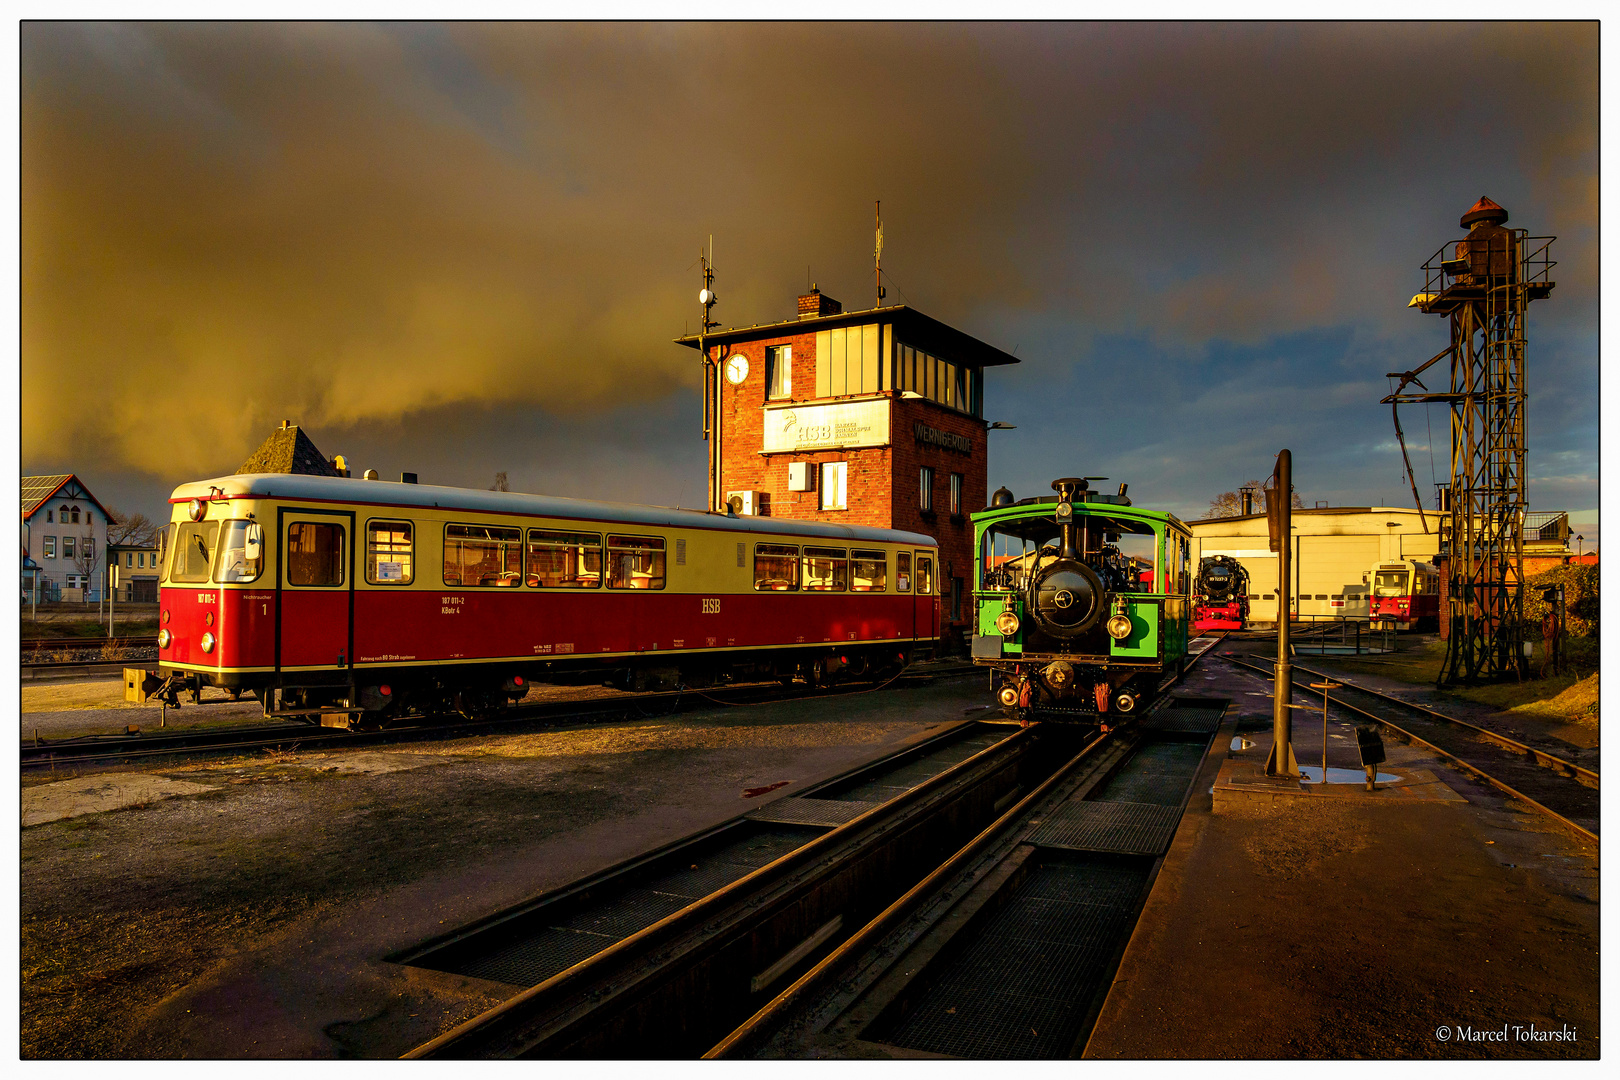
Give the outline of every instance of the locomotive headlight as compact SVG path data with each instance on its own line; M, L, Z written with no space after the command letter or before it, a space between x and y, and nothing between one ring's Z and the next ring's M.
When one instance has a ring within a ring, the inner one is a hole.
M215 636L210 632L205 632L200 640L201 647L204 653L212 653L216 642Z
M192 521L202 521L206 514L207 509L207 505L206 501L200 498L193 498L189 504L189 515Z
M1002 611L997 617L995 623L997 630L1004 638L1016 635L1021 625L1020 620L1015 611L1008 609Z
M160 630L157 636L158 644L160 648L167 648L171 642L172 638L170 631L166 628Z
M1131 618L1123 613L1116 613L1107 620L1106 627L1107 633L1116 640L1122 640L1130 636L1133 628Z

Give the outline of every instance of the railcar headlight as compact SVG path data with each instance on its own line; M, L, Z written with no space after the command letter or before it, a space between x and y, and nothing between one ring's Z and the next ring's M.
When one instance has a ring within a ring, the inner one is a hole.
M193 498L189 504L189 515L192 521L202 521L206 514L207 510L207 505L206 501L200 498Z
M1012 637L1017 633L1021 625L1020 620L1015 611L1009 609L1001 611L994 622L998 631L1003 637Z
M204 653L212 653L216 642L215 636L210 632L205 632L200 640L201 647Z
M157 636L158 644L159 648L166 648L170 645L172 638L170 631L166 628L160 630Z
M1106 631L1113 639L1122 640L1130 636L1133 628L1132 622L1128 615L1117 613L1110 617L1106 624Z

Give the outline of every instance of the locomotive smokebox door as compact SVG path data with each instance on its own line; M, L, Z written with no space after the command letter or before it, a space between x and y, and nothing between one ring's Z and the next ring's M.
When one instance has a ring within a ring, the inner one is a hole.
M1368 727L1357 727L1356 732L1362 766L1375 766L1385 761L1385 750L1380 734L1376 728Z

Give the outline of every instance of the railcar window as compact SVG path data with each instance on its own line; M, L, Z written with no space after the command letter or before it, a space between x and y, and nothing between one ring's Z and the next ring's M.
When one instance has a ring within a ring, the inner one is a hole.
M532 529L528 533L529 547L528 551L527 584L532 587L551 588L600 588L602 576L602 542L600 534L591 534Z
M159 569L160 581L170 581L167 555L171 546L171 538L175 533L175 524L171 522L158 531L156 538L157 550L154 556L154 567Z
M257 580L261 574L264 560L263 555L262 530L257 523L244 520L232 520L224 523L224 535L220 548L219 565L214 580L223 583L243 583Z
M845 591L847 587L848 565L848 555L845 549L807 547L803 548L804 584L805 590L824 591Z
M886 591L887 581L887 557L885 551L856 549L851 552L851 591Z
M931 558L919 553L917 557L917 563L916 590L918 594L932 594L934 590Z
M210 575L212 557L220 523L216 521L182 522L176 536L176 546L174 564L170 580L176 583L193 583L208 582Z
M443 571L445 585L503 587L516 587L522 584L522 530L515 527L452 524L446 526Z
M908 593L912 591L911 568L912 556L910 552L897 552L896 557L896 578L897 592Z
M1404 595L1406 590L1406 575L1404 571L1378 572L1375 577L1374 590L1376 596L1397 596Z
M287 553L288 583L297 586L336 586L344 584L344 527L335 523L297 522L288 526Z
M367 525L366 579L371 584L410 585L414 578L414 533L412 523L400 521L369 521Z
M618 589L641 589L660 590L665 587L665 539L660 537L619 536L610 534L607 538L609 569L608 587Z
M797 591L799 584L799 552L797 547L789 545L758 544L755 548L755 591Z

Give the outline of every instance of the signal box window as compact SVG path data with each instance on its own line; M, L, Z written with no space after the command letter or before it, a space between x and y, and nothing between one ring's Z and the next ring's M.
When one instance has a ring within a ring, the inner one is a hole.
M798 571L799 561L798 547L787 545L757 544L755 550L755 560L754 567L756 591L797 591L799 583Z
M847 587L848 559L846 550L806 546L804 550L803 562L804 570L804 586L806 590L823 591L845 591Z
M602 544L600 535L532 529L528 533L529 541L527 583L530 587L553 588L600 588L602 576Z
M963 474L954 473L950 475L949 500L949 511L952 516L961 516L962 510Z
M242 583L257 580L262 571L263 561L262 529L257 523L244 520L232 520L224 523L224 535L220 550L220 561L215 580L224 583Z
M219 527L218 521L183 522L177 531L175 561L170 580L177 583L201 583L209 580L212 556Z
M932 594L934 590L932 574L932 559L919 553L917 560L917 571L916 590L918 594Z
M920 490L919 509L924 512L932 512L933 504L934 468L925 466L920 468Z
M851 552L852 559L851 572L851 591L886 591L887 560L885 551L856 549Z
M608 587L618 589L641 589L660 590L665 587L665 540L660 537L645 537L608 535L607 539L609 570Z
M820 503L820 510L841 510L847 508L846 486L847 470L847 462L830 462L821 464Z
M372 521L367 524L366 579L371 584L410 585L414 578L414 560L413 527L411 523L394 521Z
M908 593L912 591L911 565L913 555L909 552L897 552L896 557L896 572L897 592Z
M445 585L504 587L517 587L522 583L522 530L518 528L480 525L446 525L443 576Z
M340 524L330 523L300 522L289 525L287 549L288 583L297 586L338 586L344 584L344 529ZM183 524L177 543L185 539L187 526Z
M791 346L784 345L766 348L766 358L768 397L773 399L790 397L792 388L791 377Z

